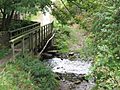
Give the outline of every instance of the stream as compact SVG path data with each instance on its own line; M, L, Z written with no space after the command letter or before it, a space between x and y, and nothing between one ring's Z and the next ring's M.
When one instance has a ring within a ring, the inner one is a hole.
M91 72L90 69L91 65L92 67L92 62L89 60L86 61L79 58L75 58L71 60L69 59L58 57L53 57L52 59L48 59L47 62L47 63L52 69L52 71L58 75L57 79L60 80L60 86L58 90L91 90L94 86L95 84L93 80L88 80L84 77L87 75Z

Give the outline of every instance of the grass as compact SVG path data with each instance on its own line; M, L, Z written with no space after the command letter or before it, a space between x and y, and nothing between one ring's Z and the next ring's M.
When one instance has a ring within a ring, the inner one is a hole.
M8 53L8 49L1 49L0 52L0 59L4 58Z
M55 78L55 74L51 71L51 69L37 59L30 56L27 56L27 54L24 58L18 57L17 58L14 62L12 61L1 67L0 68L0 90L56 90L57 86L58 86L58 82Z

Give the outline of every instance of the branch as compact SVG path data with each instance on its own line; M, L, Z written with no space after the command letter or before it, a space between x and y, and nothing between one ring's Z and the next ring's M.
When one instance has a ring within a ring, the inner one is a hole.
M66 9L69 13L71 15L72 15L69 9L65 4L63 0L60 0Z
M1 13L4 14L4 10L3 12L2 8L0 8Z
M54 38L55 34L56 33L54 33L51 38L47 41L45 45L41 51L38 55L38 58L40 56L47 46L51 39L52 40Z
M77 7L81 9L81 6L80 8L79 3L77 3L73 1L72 2L73 4L77 6Z

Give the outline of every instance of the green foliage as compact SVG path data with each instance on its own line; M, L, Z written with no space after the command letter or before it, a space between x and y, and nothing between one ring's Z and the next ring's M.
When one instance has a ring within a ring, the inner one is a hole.
M96 78L96 85L95 90L97 89L98 90L119 90L120 88L120 71L119 73L120 67L120 18L120 9L114 5L112 6L111 4L107 3L105 7L101 8L104 9L96 14L96 18L94 20L93 27L91 31L92 33L92 39L91 44L93 52L92 52L94 56L94 64L92 76Z
M1 29L4 30L5 30L9 29L9 24L10 26L13 17L15 13L20 16L20 14L26 14L28 15L33 14L37 14L38 11L43 11L49 7L51 6L51 1L49 0L0 0L0 14L3 14L1 15L2 17L2 22Z
M3 67L0 68L1 72L0 73L0 90L56 90L56 88L58 85L58 81L55 79L54 74L49 67L47 67L41 62L39 60L26 55L24 58L18 57L14 62L12 61L8 63Z
M35 15L36 11L40 10L44 10L43 9L46 5L50 6L48 5L52 2L49 0L46 1L42 0L26 0L28 1L24 0L0 0L0 8L2 12L1 13L3 12L7 14L8 14L13 10L24 13L34 13Z

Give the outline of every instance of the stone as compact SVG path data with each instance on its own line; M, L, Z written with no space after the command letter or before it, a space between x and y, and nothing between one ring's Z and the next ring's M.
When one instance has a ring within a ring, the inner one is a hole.
M42 53L41 55L43 59L48 59L53 58L53 55L51 54L46 53Z
M73 83L75 84L79 84L83 81L80 80L78 80Z
M69 55L69 56L73 56L74 54L74 52L70 52Z

